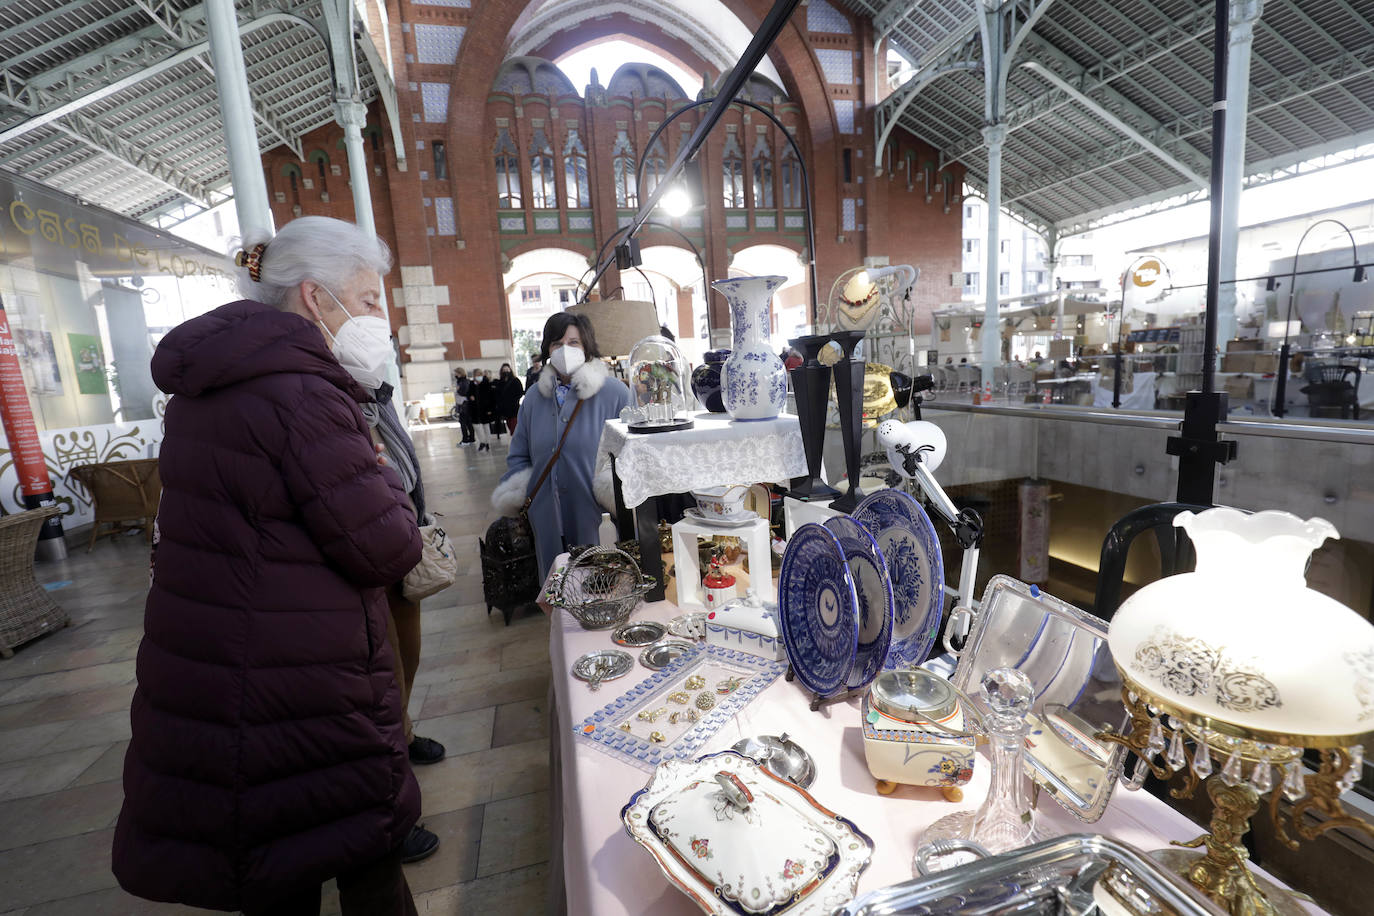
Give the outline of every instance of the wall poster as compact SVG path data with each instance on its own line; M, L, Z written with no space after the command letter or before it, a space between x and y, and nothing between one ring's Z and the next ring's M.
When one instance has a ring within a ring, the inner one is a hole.
M100 395L108 393L105 363L101 347L100 339L97 335L70 333L67 336L76 370L77 389L82 394Z

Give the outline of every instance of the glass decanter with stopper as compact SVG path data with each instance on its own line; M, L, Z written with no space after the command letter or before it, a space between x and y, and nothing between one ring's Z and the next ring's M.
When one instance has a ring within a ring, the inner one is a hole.
M1024 772L1025 741L1030 729L1026 717L1034 700L1034 686L1025 674L1015 668L1001 667L990 671L982 678L981 689L988 705L984 723L991 753L990 784L986 798L975 812L955 812L937 820L922 835L917 852L914 871L919 874L950 868L968 861L982 853L1000 854L1035 841L1035 822L1028 782Z

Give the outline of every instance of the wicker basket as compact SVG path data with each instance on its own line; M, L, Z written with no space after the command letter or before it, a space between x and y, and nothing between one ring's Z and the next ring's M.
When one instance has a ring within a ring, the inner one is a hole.
M656 581L651 577L643 576L636 561L622 550L606 547L593 547L580 552L555 578L550 587L549 601L552 605L567 610L583 628L594 630L613 628L625 622L646 593L654 588Z

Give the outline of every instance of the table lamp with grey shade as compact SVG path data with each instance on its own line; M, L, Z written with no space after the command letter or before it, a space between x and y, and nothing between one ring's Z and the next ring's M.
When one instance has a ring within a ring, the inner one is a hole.
M598 346L604 356L611 358L628 356L639 341L647 337L659 334L661 326L655 303L650 301L613 299L602 301L593 301L572 305L565 310L569 313L586 315L592 324Z

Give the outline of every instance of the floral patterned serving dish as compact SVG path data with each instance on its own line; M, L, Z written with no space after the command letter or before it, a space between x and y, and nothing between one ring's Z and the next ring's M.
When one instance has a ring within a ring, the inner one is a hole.
M772 774L751 759L731 750L689 761L673 760L660 764L647 785L635 794L621 812L629 835L653 856L670 881L712 916L814 916L827 913L853 898L859 878L872 859L872 841L852 823L819 805L808 793ZM740 788L730 792L727 782Z

